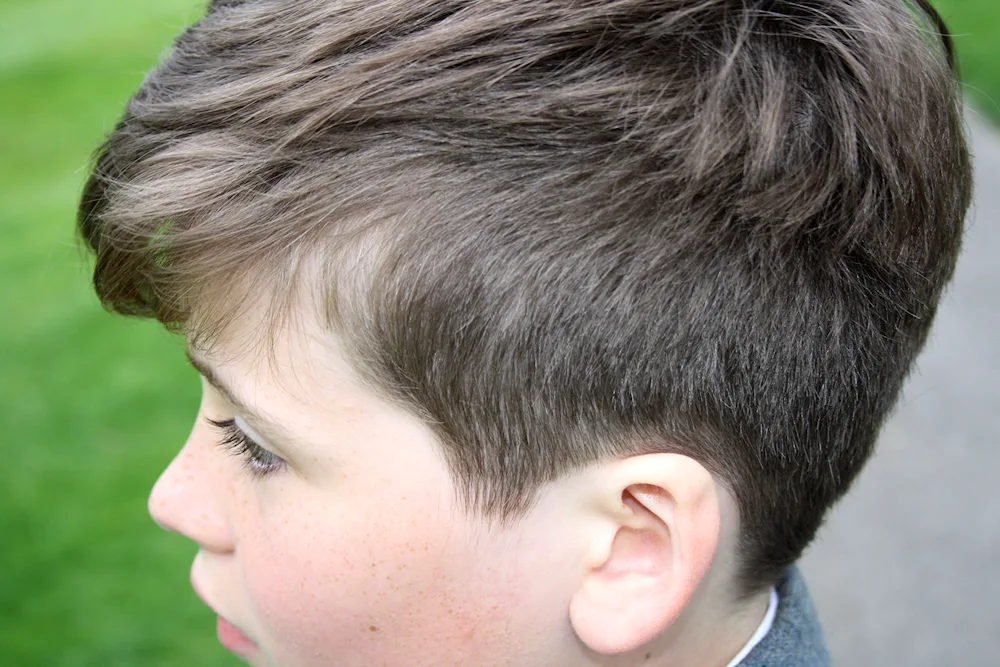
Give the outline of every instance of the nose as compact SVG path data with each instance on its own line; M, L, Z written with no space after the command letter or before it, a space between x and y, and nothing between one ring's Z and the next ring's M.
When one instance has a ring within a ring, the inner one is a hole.
M148 502L149 512L154 521L166 530L180 534L198 543L202 549L220 553L233 551L235 543L232 529L226 510L229 485L226 469L219 461L212 443L199 442L197 427L182 449L161 475L152 489Z

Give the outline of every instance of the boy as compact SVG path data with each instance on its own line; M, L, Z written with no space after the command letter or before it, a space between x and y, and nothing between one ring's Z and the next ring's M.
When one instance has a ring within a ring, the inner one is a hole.
M807 592L793 564L863 465L931 324L938 299L953 270L970 193L970 171L947 33L929 5L898 0L592 0L326 0L217 0L145 81L97 158L80 206L80 232L96 253L95 286L104 303L118 312L154 317L185 334L191 361L203 375L203 399L195 429L150 495L153 518L199 543L191 584L219 616L219 639L254 665L431 666L827 665L828 660Z

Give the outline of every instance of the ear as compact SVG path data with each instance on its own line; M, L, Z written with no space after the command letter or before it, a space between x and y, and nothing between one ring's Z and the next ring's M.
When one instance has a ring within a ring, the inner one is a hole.
M583 581L570 602L570 619L577 636L592 650L606 655L632 651L657 637L681 615L707 571L719 544L720 512L716 482L708 470L692 458L678 454L652 454L627 458L609 465L596 487L597 520L587 539L587 550Z

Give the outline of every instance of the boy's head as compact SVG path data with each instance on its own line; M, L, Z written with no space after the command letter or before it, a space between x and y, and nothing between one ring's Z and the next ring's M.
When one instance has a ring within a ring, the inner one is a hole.
M862 466L926 334L957 255L971 183L958 95L934 10L898 0L788 2L707 0L564 2L217 0L144 83L103 148L81 202L80 229L97 254L95 285L105 303L120 312L152 316L186 333L194 359L237 397L207 385L200 423L153 498L154 514L203 546L194 570L280 664L325 664L329 640L342 664L453 664L579 665L608 652L642 659L699 635L698 617L741 622L741 610L795 561ZM221 438L259 474L242 476L206 443ZM259 451L243 437L248 432L284 460ZM390 652L423 645L435 658Z

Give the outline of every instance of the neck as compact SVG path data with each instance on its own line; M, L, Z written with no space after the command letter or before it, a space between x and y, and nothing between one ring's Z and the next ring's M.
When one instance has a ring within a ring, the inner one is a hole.
M732 659L736 657L753 636L766 615L770 599L770 590L766 589L739 605L726 609L714 608L709 600L693 601L677 621L664 636L664 646L645 663L659 667L726 667ZM662 657L658 661L653 660L657 653Z

